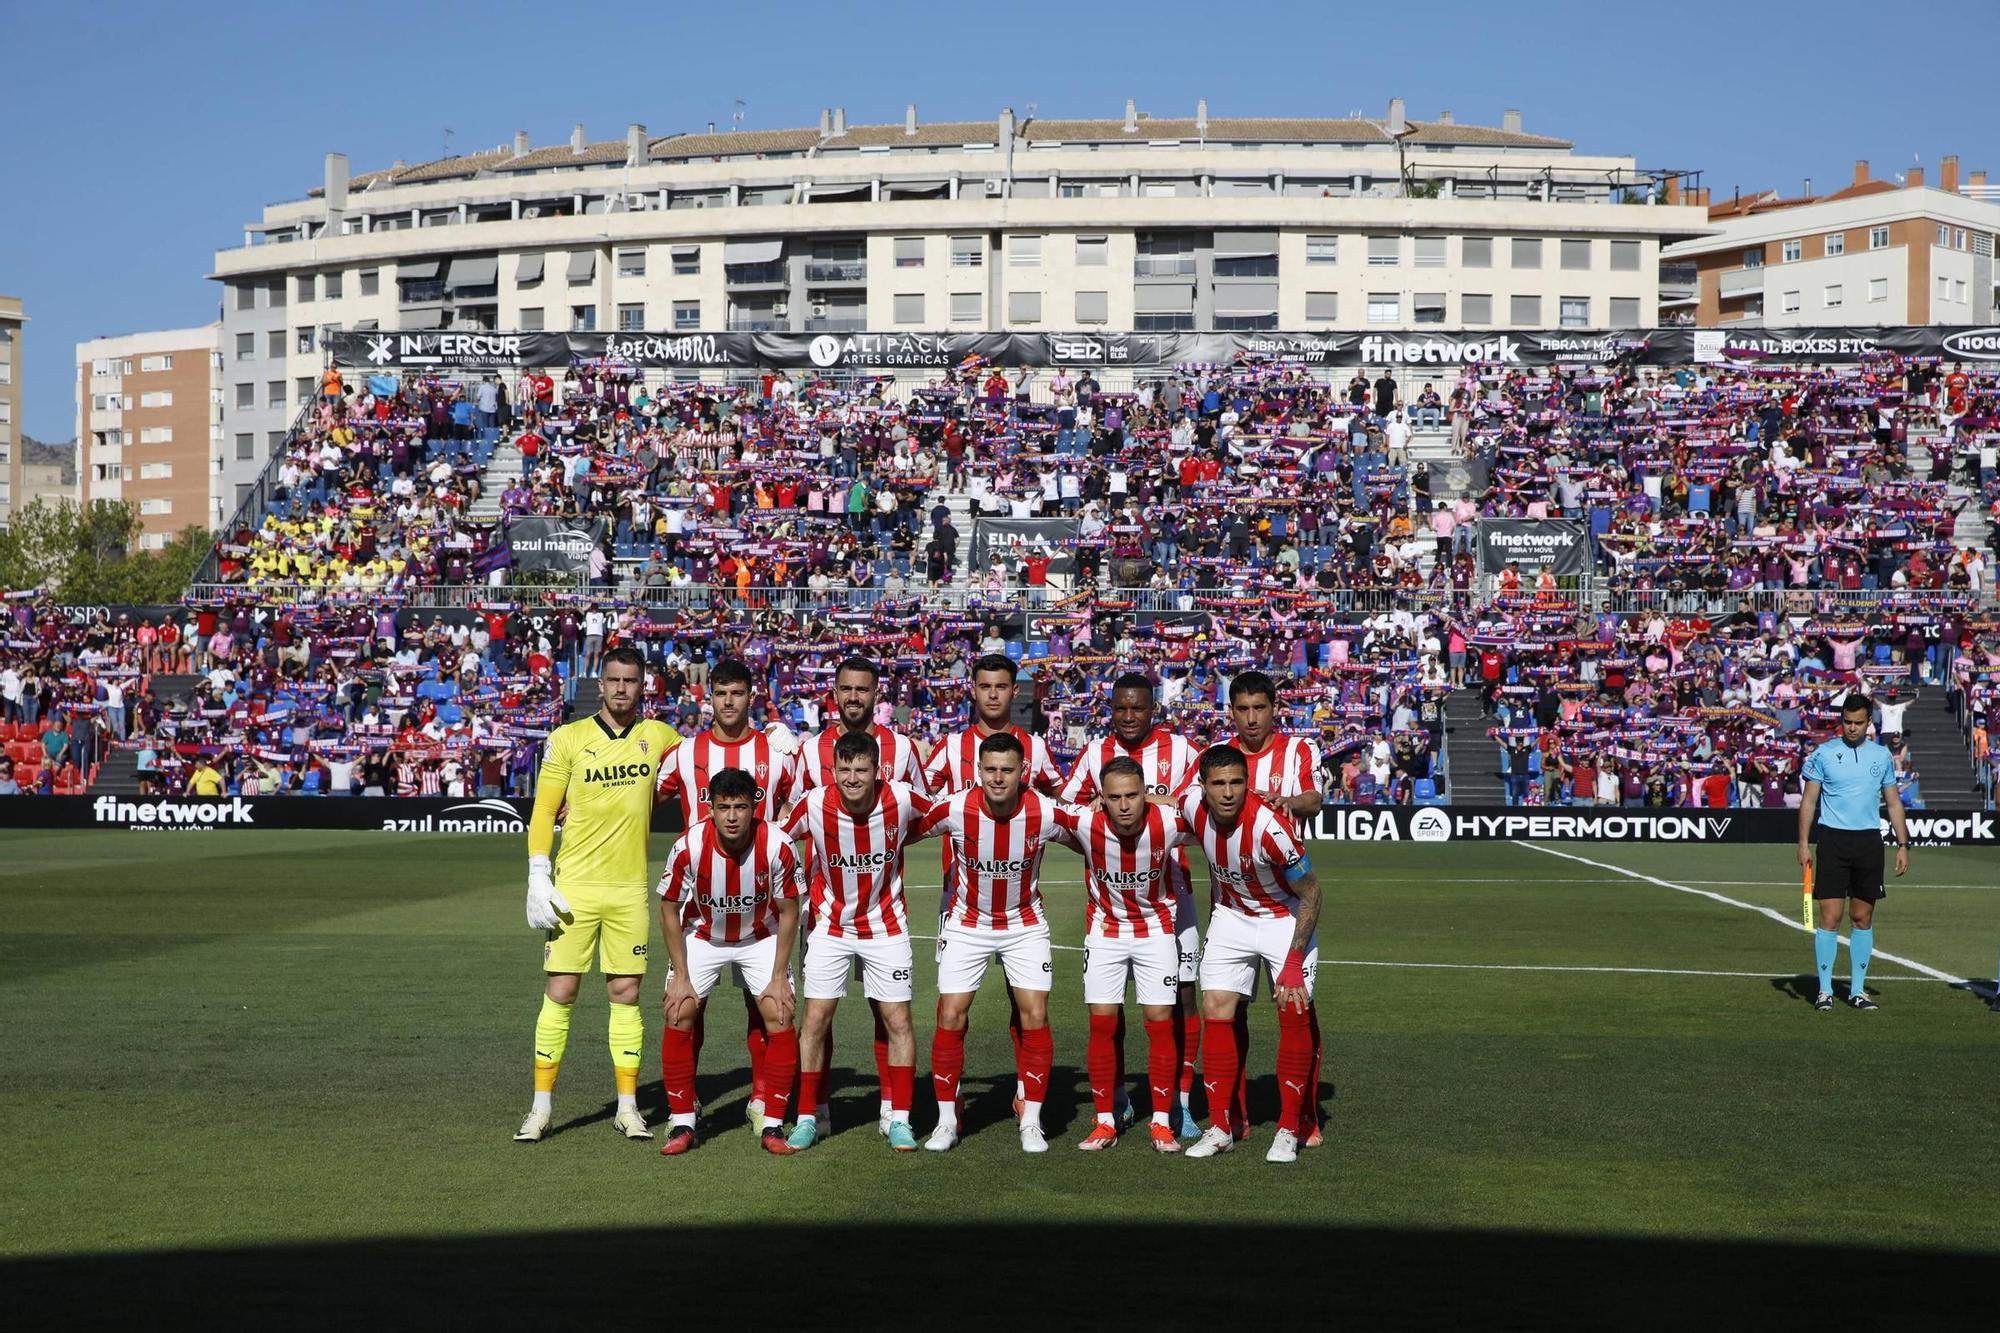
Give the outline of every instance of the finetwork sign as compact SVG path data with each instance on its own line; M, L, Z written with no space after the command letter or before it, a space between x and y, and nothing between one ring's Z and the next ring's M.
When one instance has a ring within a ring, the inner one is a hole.
M111 795L95 798L92 808L95 823L139 829L198 829L230 825L245 826L254 824L256 811L248 800L240 796L217 800L203 800L170 798L140 802L124 801Z
M1405 339L1371 335L1360 340L1360 353L1363 364L1450 364L1487 363L1520 364L1522 360L1521 344L1512 337L1500 335L1484 340L1465 340L1456 338L1424 337Z

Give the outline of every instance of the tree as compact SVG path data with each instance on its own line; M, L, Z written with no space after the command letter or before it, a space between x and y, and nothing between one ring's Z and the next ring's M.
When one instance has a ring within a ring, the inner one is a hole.
M43 497L15 512L10 526L0 530L0 590L46 589L63 601L82 603L165 603L179 600L209 549L210 536L200 527L187 527L158 553L137 550L143 527L131 503L120 501L94 501L86 511L67 500L49 501Z

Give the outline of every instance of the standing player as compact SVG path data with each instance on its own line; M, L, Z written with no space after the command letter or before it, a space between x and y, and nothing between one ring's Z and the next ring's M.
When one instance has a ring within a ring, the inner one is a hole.
M709 696L714 716L710 727L677 745L659 772L657 798L678 800L684 830L711 816L711 779L727 769L738 769L753 778L756 818L774 822L788 805L794 779L792 756L774 746L770 737L750 726L754 679L746 664L732 658L718 663L709 675ZM751 989L743 990L746 1013L746 1045L749 1051L753 1093L745 1109L754 1129L762 1123L763 1109L758 1094L768 1021ZM693 1048L698 1059L705 1035L706 992L694 1023Z
M710 815L690 826L677 845L660 882L662 934L671 967L664 1000L662 1071L672 1124L661 1154L678 1156L696 1146L695 1079L698 1055L693 1033L702 1005L725 971L734 969L747 994L754 994L766 1036L761 1065L753 1075L753 1098L759 1109L760 1142L766 1151L782 1155L792 1152L781 1126L798 1060L789 962L797 933L802 874L792 843L760 816L757 782L745 769L720 769L705 786Z
M909 738L874 722L880 698L880 674L878 666L866 657L853 656L842 661L835 671L833 690L838 724L828 726L797 755L794 788L799 792L833 785L834 751L840 738L847 735L872 736L879 750L881 779L905 783L920 798L930 794L915 743ZM874 1057L878 1073L879 1097L878 1131L887 1136L891 1119L888 1036L878 1017L874 1034Z
M1799 810L1798 857L1802 867L1814 866L1810 838L1816 810L1819 814L1818 861L1813 881L1818 919L1814 945L1818 985L1815 1008L1824 1012L1834 1008L1833 979L1844 900L1850 920L1851 978L1849 1003L1858 1010L1878 1009L1864 988L1874 940L1872 924L1874 906L1885 894L1879 807L1885 801L1896 840L1895 874L1901 878L1908 869L1908 834L1890 752L1881 744L1865 739L1874 708L1868 697L1857 692L1847 696L1840 713L1840 734L1814 749L1801 770L1806 785Z
M994 955L1002 961L1021 1030L1017 1059L1017 1086L1027 1089L1019 1116L1020 1143L1026 1153L1048 1151L1040 1117L1053 1064L1053 1041L1048 1025L1048 996L1052 981L1050 934L1037 878L1046 845L1065 837L1063 808L1046 796L1022 790L1026 752L1018 737L1002 731L983 739L978 750L980 785L943 799L919 822L912 839L943 835L958 891L948 904L937 942L938 998L931 1064L940 1120L925 1148L945 1152L958 1142L958 1104L969 1009Z
M1082 804L1100 796L1102 768L1117 758L1131 759L1141 771L1145 800L1173 810L1181 790L1194 779L1197 755L1185 738L1157 727L1154 686L1145 675L1128 671L1114 680L1111 699L1112 734L1091 744L1079 755L1061 791L1064 801ZM1198 919L1186 851L1177 847L1168 863L1168 887L1173 897L1179 956L1178 1020L1181 1037L1178 1132L1185 1139L1199 1136L1191 1105L1202 1023L1195 987L1199 942Z
M1084 991L1091 1024L1087 1061L1097 1123L1077 1147L1093 1151L1114 1146L1119 1138L1115 1095L1124 1082L1120 1036L1128 973L1143 1016L1149 1043L1148 1072L1152 1111L1150 1137L1156 1152L1180 1151L1169 1114L1178 1100L1185 1115L1185 1098L1177 1098L1176 1077L1181 1058L1174 1008L1181 989L1181 963L1189 940L1179 932L1181 895L1174 886L1174 866L1187 867L1181 847L1192 835L1182 815L1152 800L1142 764L1127 754L1106 760L1095 774L1100 809L1067 815L1066 824L1085 861L1088 903L1084 958Z
M1235 747L1223 745L1204 750L1199 767L1200 787L1186 792L1181 808L1209 861L1213 902L1201 964L1205 1079L1211 1125L1187 1155L1204 1158L1232 1150L1234 1122L1228 1092L1238 1081L1237 1015L1247 1004L1260 963L1269 970L1280 1023L1276 1063L1281 1114L1266 1161L1296 1161L1297 1134L1317 1043L1311 1005L1318 950L1316 927L1321 905L1320 888L1299 839L1275 808L1249 790L1248 761Z
M1271 677L1257 670L1234 676L1228 690L1230 718L1237 733L1230 743L1246 757L1251 792L1273 807L1301 839L1311 829L1322 808L1322 797L1317 787L1320 758L1317 747L1307 738L1277 733L1278 689ZM1320 1055L1316 1043L1305 1107L1306 1120L1296 1127L1306 1147L1318 1147L1322 1141L1319 1120ZM1247 1070L1250 1035L1246 1010L1238 1022L1239 1070ZM1247 1129L1245 1112L1246 1080L1240 1077L1233 1099L1237 1122ZM1311 1027L1317 1044L1319 1029L1315 1013Z
M680 737L667 723L639 717L645 668L638 650L621 646L605 653L600 684L604 704L594 716L556 728L545 744L529 831L528 925L544 931L545 994L536 1026L533 1106L514 1138L519 1142L538 1142L545 1136L552 1116L552 1095L566 1048L579 979L595 955L605 976L610 1005L609 1036L618 1100L614 1126L629 1138L651 1138L635 1101L643 1038L638 984L645 971L649 934L647 919L648 840L656 769ZM551 864L558 810L567 810L560 852Z
M849 733L836 742L832 759L833 785L809 790L786 816L784 836L806 841L809 847L811 914L803 972L805 1004L800 1040L800 1114L789 1142L794 1149L810 1148L822 1139L819 1111L827 1077L828 1032L855 961L863 968L864 990L886 1040L886 1073L891 1106L887 1137L896 1151L914 1151L917 1145L908 1120L914 1085L914 1038L910 1019L913 967L903 880L904 847L911 831L930 806L902 782L880 780L876 739Z

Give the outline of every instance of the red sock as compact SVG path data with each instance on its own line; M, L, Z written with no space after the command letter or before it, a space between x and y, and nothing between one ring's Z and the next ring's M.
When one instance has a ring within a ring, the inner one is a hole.
M690 1030L665 1028L662 1038L662 1062L663 1082L671 1115L693 1114L695 1110L695 1077L697 1058Z
M749 1056L752 1089L760 1088L762 1083L762 1069L767 1047L767 1037L762 1018L754 997L746 990L747 1024L745 1041Z
M824 1102L828 1070L802 1070L800 1074L799 1115L815 1115L818 1107Z
M1297 1131L1300 1125L1307 1084L1310 1079L1313 1055L1312 1020L1308 1012L1281 1004L1278 1009L1279 1029L1276 1069L1279 1085L1279 1126Z
M913 1100L915 1072L914 1065L890 1065L885 1066L892 1112L908 1116Z
M1118 1079L1116 1043L1116 1032L1119 1016L1091 1014L1089 1021L1090 1026L1087 1050L1087 1065L1094 1109L1099 1116L1113 1113Z
M1036 1029L1022 1029L1021 1042L1026 1058L1021 1072L1026 1091L1025 1100L1039 1103L1045 1100L1053 1064L1053 1042L1051 1030L1046 1026Z
M1185 1102L1190 1102L1196 1079L1197 1066L1200 1054L1203 1020L1197 1009L1191 1008L1183 1011L1180 1019L1182 1044L1180 1052L1179 1089Z
M939 1027L934 1030L932 1049L932 1075L934 1095L939 1106L956 1106L960 1095L960 1083L963 1071L966 1033L964 1029L950 1030Z
M780 1122L785 1119L791 1095L792 1084L798 1073L798 1046L796 1029L787 1028L775 1034L769 1034L763 1048L760 1072L753 1086L763 1101L765 1116Z
M1312 1045L1311 1072L1300 1130L1302 1137L1320 1126L1320 1100L1322 1057L1322 1036L1315 1007L1309 1003L1307 1011L1310 1022Z
M1231 1128L1230 1106L1239 1071L1235 1021L1230 1019L1210 1019L1204 1021L1203 1046L1203 1086L1206 1093L1211 1125L1225 1129Z
M1148 1081L1151 1093L1151 1109L1154 1114L1172 1112L1176 1091L1175 1077L1180 1060L1175 1023L1171 1019L1145 1022L1145 1028L1148 1040Z
M887 1028L878 1014L874 1021L874 1059L878 1074L879 1099L890 1101L893 1107L893 1091L888 1052L888 1041Z
M1247 1070L1252 1043L1248 1012L1249 1004L1245 1001L1239 1004L1232 1026L1236 1057L1234 1088L1231 1094L1231 1125L1239 1131L1247 1130L1250 1122L1247 1104Z

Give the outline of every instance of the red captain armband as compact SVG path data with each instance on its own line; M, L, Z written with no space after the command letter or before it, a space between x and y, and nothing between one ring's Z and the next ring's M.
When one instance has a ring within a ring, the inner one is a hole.
M1303 968L1304 952L1299 949L1291 949L1288 953L1275 981L1275 987L1281 989L1303 989L1305 984Z

